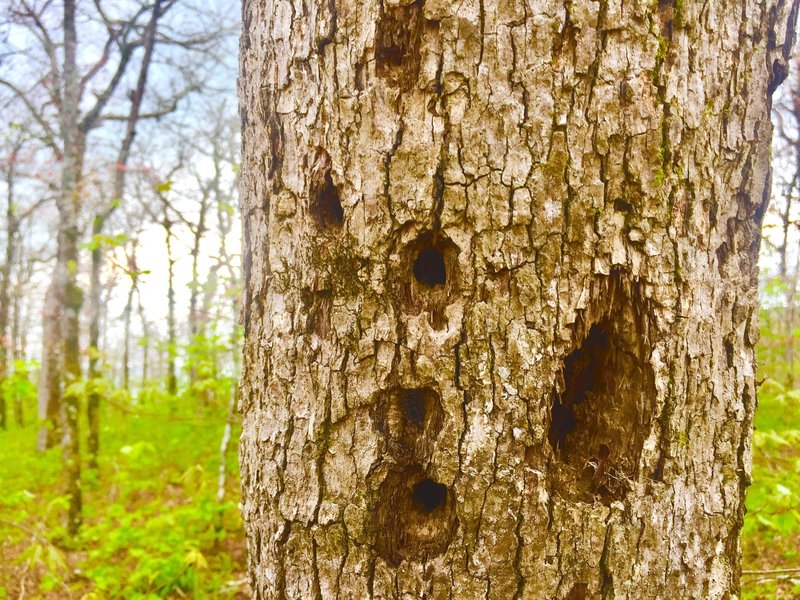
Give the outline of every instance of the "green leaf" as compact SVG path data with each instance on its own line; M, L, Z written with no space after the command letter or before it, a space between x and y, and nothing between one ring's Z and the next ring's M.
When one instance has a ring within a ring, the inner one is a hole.
M765 526L769 528L777 531L778 529L772 521L763 516L763 515L760 514L755 516L758 522Z

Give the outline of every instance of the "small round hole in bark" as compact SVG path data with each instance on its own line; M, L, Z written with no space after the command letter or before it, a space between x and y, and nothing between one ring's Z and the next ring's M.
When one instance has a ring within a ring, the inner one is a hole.
M415 506L427 513L431 513L444 505L447 498L447 487L430 479L424 479L413 487L412 496Z
M422 428L425 420L425 399L423 396L423 391L418 389L406 390L402 391L400 402L403 414L406 420L416 428Z
M427 231L408 243L399 256L400 262L397 277L397 293L404 309L412 314L428 313L430 323L434 329L443 329L447 323L447 307L456 300L462 283L462 277L459 261L459 248L441 231Z
M443 254L440 250L433 248L424 248L418 255L414 263L413 269L414 275L418 282L429 287L433 287L446 284L446 268Z
M446 551L452 540L458 525L452 496L446 486L433 480L419 464L413 464L401 469L396 468L387 472L378 489L374 514L375 547L378 554L390 564L395 566L406 560L425 561Z
M629 213L633 211L633 207L630 203L626 201L621 199L614 200L614 207L616 211L625 213Z

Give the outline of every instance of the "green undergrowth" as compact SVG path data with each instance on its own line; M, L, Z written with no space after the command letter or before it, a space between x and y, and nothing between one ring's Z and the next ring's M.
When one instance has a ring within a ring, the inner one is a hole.
M67 537L62 522L67 499L63 494L61 450L56 448L43 453L35 452L36 426L13 427L0 436L0 599L9 598L220 598L247 597L244 585L245 554L242 526L238 508L239 487L236 447L239 432L235 428L226 461L228 476L225 497L220 503L216 498L220 457L219 450L225 420L224 409L198 411L196 402L182 410L173 406L173 414L144 405L121 410L107 406L103 407L99 470L83 469L84 524L77 539Z
M763 599L800 598L800 390L788 390L769 378L760 388L753 443L753 482L747 493L747 509L742 538L743 561L742 598L750 600Z

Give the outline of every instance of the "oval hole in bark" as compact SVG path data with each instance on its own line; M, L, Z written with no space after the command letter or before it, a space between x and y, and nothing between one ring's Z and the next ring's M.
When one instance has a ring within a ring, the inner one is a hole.
M441 231L426 231L408 243L399 255L400 262L397 277L397 293L404 309L412 314L429 313L429 323L433 329L443 329L447 323L446 307L456 299L462 282L459 260L459 248Z
M618 199L614 201L614 209L619 212L628 213L633 212L633 206L628 202L622 199Z
M333 181L331 173L331 158L323 148L318 148L311 169L311 175L309 188L310 202L309 210L320 228L340 228L344 221L344 214L338 190Z
M586 600L588 591L588 584L580 582L582 583L576 583L570 590L564 598L564 600Z
M396 388L383 393L377 399L370 412L375 427L385 438L388 451L397 463L406 464L413 461L426 463L433 451L434 445L443 424L444 414L438 393L427 387L420 388Z
M586 339L579 349L572 352L564 361L563 373L565 390L554 400L549 436L550 442L554 449L565 450L567 436L576 429L575 407L584 402L589 394L595 393L602 376L602 357L608 351L609 337L599 325L593 325Z
M413 488L412 497L415 505L420 509L427 513L431 513L444 505L447 497L447 487L430 479L424 479Z
M439 250L434 248L424 248L418 255L414 263L413 269L414 275L418 282L429 287L433 287L446 284L446 267L443 253Z
M588 324L578 320L576 327L577 347L564 358L559 383L553 391L548 438L556 458L556 476L560 490L566 496L579 501L600 501L607 503L624 496L639 472L643 446L653 420L653 405L656 395L654 374L649 362L651 352L647 332L649 311L635 283L628 283L620 273L614 273L596 285L592 295L597 299L586 310Z
M420 464L412 464L402 469L393 469L386 474L379 486L375 508L371 513L374 519L375 545L377 553L391 565L397 566L404 560L425 561L446 551L452 540L458 525L451 494L446 486L431 479Z
M343 210L338 192L333 183L330 172L326 172L324 179L324 185L317 195L316 200L313 206L313 211L318 222L323 227L339 227L343 224L344 218Z

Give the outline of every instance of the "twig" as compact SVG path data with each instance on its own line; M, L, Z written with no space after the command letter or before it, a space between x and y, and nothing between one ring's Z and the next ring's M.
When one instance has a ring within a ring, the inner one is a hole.
M741 575L762 575L767 574L790 573L800 573L800 567L796 568L773 569L763 570L743 570Z

